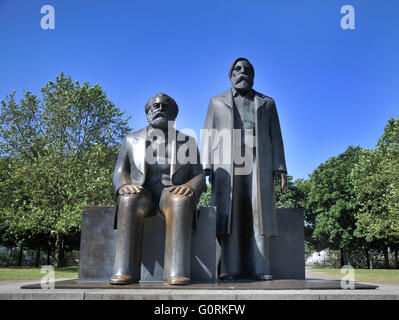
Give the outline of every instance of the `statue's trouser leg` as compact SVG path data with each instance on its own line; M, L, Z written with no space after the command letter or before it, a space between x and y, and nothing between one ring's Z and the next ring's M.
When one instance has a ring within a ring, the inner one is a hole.
M252 261L248 262L252 265L251 269L252 269L250 274L255 278L262 280L268 280L272 278L270 267L270 241L269 237L261 235L256 235L254 240L252 241L253 251L257 253L256 255L253 255Z
M166 205L162 204L163 212L166 222L165 254L164 263L165 267L164 272L164 278L170 284L182 284L189 283L190 279L190 269L191 239L194 210L194 204L192 199L182 195L169 194L165 197L162 197L161 201L165 201Z
M249 277L252 278L262 280L267 280L271 279L270 262L270 244L269 237L260 234L258 225L259 221L255 216L257 214L256 210L253 211L254 217L254 222L253 226L254 234L249 240L247 248L247 252L246 259L248 267L247 268Z
M220 238L221 250L221 271L220 275L222 279L239 278L270 279L269 238L264 236L260 233L257 197L252 197L252 190L256 190L255 182L252 178L253 174L234 176L234 191L232 205L232 220L231 222L232 230L231 234Z
M241 203L244 190L241 183L242 177L238 176L234 178L234 191L232 199L231 233L228 235L224 235L220 237L221 253L221 265L220 278L223 279L232 280L236 278L243 278L244 270L243 241L242 226L241 222L242 218L242 207Z
M150 214L152 194L147 191L143 191L137 194L119 195L117 202L118 209L117 216L117 231L116 252L113 275L109 281L114 284L122 284L138 282L140 279L140 272L142 256L142 244L144 219Z
M248 264L247 270L250 278L253 278L261 280L266 280L271 279L270 262L270 244L269 237L265 236L260 233L260 224L261 222L259 218L258 198L255 196L249 196L248 200L252 202L249 204L253 210L247 214L252 215L251 224L246 227L249 228L251 236L248 239L247 247L246 254L247 252L246 260ZM247 181L250 186L248 190L256 190L256 179L252 179ZM253 167L253 173L252 177L256 176L257 167L256 169L256 162Z

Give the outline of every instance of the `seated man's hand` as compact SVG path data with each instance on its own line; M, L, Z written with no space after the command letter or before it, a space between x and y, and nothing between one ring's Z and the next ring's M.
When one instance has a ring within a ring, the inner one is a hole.
M174 185L170 187L164 189L162 192L160 200L159 205L160 210L165 214L169 209L174 207L174 202L175 198L181 199L179 200L182 201L188 201L194 203L195 201L196 203L195 194L192 188L188 186L183 184L184 185Z
M141 186L139 186L131 184L128 184L123 186L118 190L118 194L120 195L131 194L135 194L139 193L145 189Z
M169 188L168 189L169 192L173 194L180 195L182 195L190 197L194 196L194 191L189 187L185 185L179 185L177 186L173 186Z

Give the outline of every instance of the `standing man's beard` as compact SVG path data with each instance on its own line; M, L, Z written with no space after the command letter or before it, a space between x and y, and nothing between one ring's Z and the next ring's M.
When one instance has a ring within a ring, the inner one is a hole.
M253 82L250 76L243 74L241 74L237 76L232 78L231 81L234 87L235 88L239 90L248 90L252 88Z

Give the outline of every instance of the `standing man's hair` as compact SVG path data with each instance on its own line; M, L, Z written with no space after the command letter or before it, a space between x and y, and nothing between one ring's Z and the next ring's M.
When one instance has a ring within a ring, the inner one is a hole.
M236 59L235 59L230 67L229 72L229 78L231 78L232 72L236 63L239 61L247 61L249 64L250 65L253 77L254 79L255 75L255 71L253 66L249 60L245 58L241 57L240 57Z

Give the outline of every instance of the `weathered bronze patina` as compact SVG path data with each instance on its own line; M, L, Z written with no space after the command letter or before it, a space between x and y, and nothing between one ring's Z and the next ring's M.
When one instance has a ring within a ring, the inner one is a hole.
M205 172L210 178L212 185L212 205L217 206L217 229L218 239L221 245L220 279L228 280L245 279L268 280L273 278L270 273L269 238L277 235L276 211L274 197L274 181L279 182L284 190L286 183L286 168L281 130L274 100L252 89L255 72L251 63L246 58L237 58L229 69L229 76L233 87L221 94L212 98L208 108L204 129L206 135L201 138L201 155Z
M117 208L115 218L115 226L117 230L116 254L113 274L109 282L113 284L122 284L137 283L140 279L140 268L142 256L143 228L144 219L159 214L165 218L166 226L164 280L169 284L190 284L190 264L191 230L195 228L197 216L196 206L201 194L205 189L205 180L196 145L192 138L174 129L173 124L178 112L178 107L175 101L170 97L162 93L150 98L145 107L149 126L127 135L121 148L113 174L113 181L117 196ZM188 149L195 152L195 156L183 160L178 155L179 148L189 143Z

